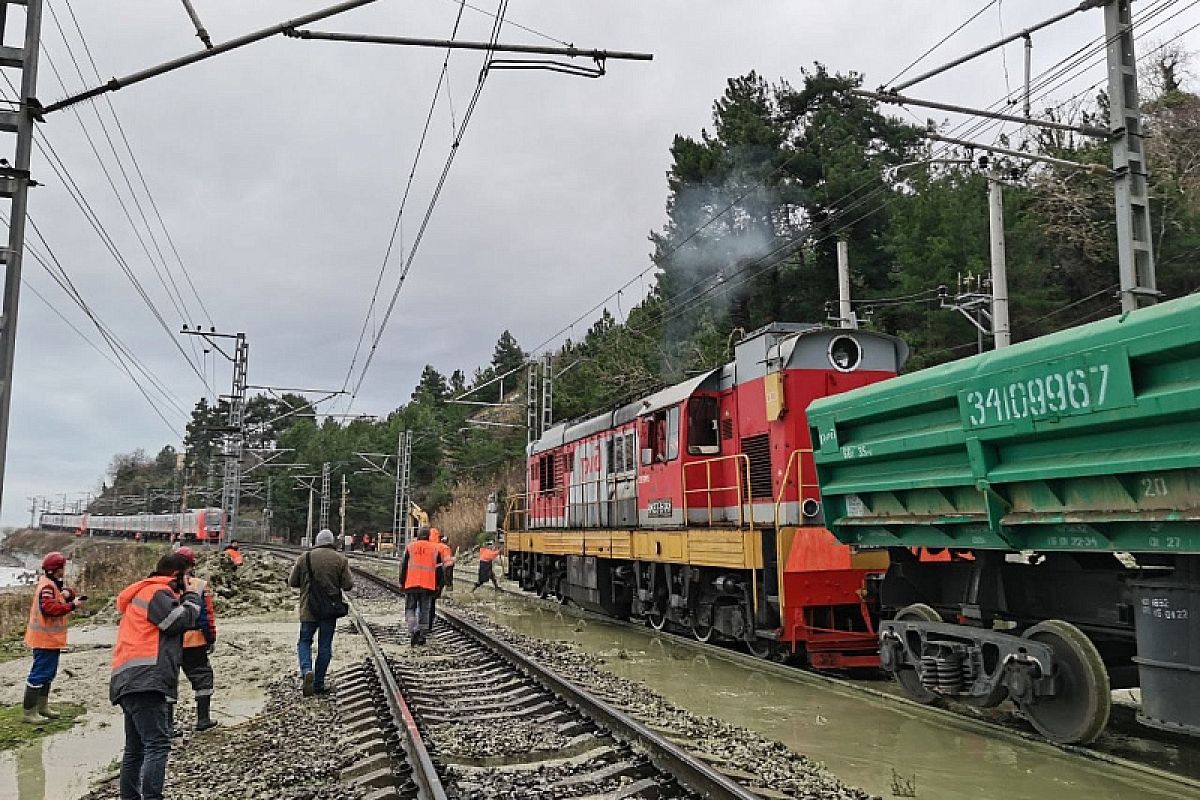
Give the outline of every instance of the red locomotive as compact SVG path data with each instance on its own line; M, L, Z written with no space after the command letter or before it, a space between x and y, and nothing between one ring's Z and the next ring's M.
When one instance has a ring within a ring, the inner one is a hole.
M511 575L524 588L620 617L642 617L658 630L668 625L689 629L701 641L717 638L743 642L755 655L798 654L820 669L878 665L873 606L867 593L867 576L887 570L878 555L855 555L824 528L805 410L812 400L894 377L908 352L897 338L871 332L792 324L773 324L748 335L736 346L734 362L604 414L552 428L530 447L526 494L510 499L505 523Z

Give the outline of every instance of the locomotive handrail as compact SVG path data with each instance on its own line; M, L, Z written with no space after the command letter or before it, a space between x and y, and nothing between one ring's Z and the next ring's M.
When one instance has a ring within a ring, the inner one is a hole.
M750 459L744 452L694 461L685 461L682 466L681 474L683 505L683 521L685 528L688 524L688 494L704 492L706 495L709 527L713 525L713 516L712 493L718 491L737 491L738 523L739 530L748 526L744 506L742 474L738 471L738 479L735 486L712 486L711 468L713 463L732 460L744 465L745 486L748 491L750 484ZM689 467L705 466L705 487L688 489L687 474ZM749 509L748 531L753 532L755 528L753 508Z
M797 457L805 454L812 455L813 451L811 448L796 448L790 453L780 485L780 490L774 506L774 522L776 531L780 530L780 511L784 498L793 463L798 463L797 472L797 492L798 512L802 514L803 496L803 464L802 459Z
M521 508L517 508L519 501L525 500L529 497L529 493L518 493L508 495L505 502L505 511L503 528L506 532L514 530L528 530L528 517L530 510L527 502ZM511 525L509 520L514 517L520 517L521 521L518 527Z

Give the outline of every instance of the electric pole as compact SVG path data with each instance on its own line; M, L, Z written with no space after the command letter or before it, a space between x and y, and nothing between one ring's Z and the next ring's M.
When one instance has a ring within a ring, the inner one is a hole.
M1003 201L1003 183L994 173L987 176L988 186L992 307L992 326L993 345L996 350L1011 345L1011 334L1009 318L1009 298L1006 267L1006 252Z
M1141 113L1137 82L1137 69L1131 12L1131 0L1113 0L1104 7L1108 76L1108 98L1110 110L1111 143L1116 213L1121 308L1124 313L1158 301L1147 187L1148 168L1145 160Z
M41 116L40 107L35 100L43 0L0 0L0 37L6 27L9 9L24 5L25 27L23 48L5 48L4 59L0 67L20 70L18 107L14 110L0 112L0 132L16 134L11 165L0 165L0 198L9 197L9 232L7 249L0 253L5 269L4 293L0 315L0 401L0 504L2 504L10 417L15 347L27 211L28 189L32 182L30 178L30 160L35 119Z
M328 528L329 503L330 495L330 462L324 462L322 466L320 500L319 530L324 530Z
M857 329L859 324L852 308L848 241L843 238L839 238L836 245L839 295L839 309L838 320L840 328Z
M227 426L223 430L223 479L221 497L222 519L228 521L223 525L225 541L236 539L241 489L241 464L245 443L245 429L244 420L248 363L248 342L244 333L226 334L217 332L213 328L206 332L198 327L193 330L184 325L181 332L185 335L193 335L203 337L214 350L231 362L233 370L231 392L227 399L229 406ZM231 339L234 343L232 355L225 351L216 339Z
M411 465L412 431L408 430L400 432L398 442L398 463L393 521L393 529L398 542L403 544L397 548L395 555L399 556L401 547L406 548L411 539L411 515L409 511L411 500Z
M339 514L340 520L340 532L344 543L346 529L345 525L347 498L347 480L344 474L341 477L341 498Z

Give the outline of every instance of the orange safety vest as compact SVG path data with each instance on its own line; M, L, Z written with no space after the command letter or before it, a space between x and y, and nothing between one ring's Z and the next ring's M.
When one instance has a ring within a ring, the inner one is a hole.
M150 621L148 612L152 598L172 581L172 576L152 576L127 588L118 597L118 611L122 614L111 664L113 673L140 666L154 666L158 663L160 640L160 629Z
M500 551L496 549L487 547L481 548L479 557L480 561L487 562L493 561L499 557Z
M36 649L64 649L67 645L68 620L66 616L51 617L41 613L40 596L44 587L49 586L54 590L56 602L65 603L65 597L55 582L45 575L39 577L29 615L24 641L27 646Z
M455 562L451 548L443 540L437 543L438 550L442 557L442 563L443 567L452 567Z
M239 550L231 548L225 548L224 553L232 562L236 566L241 566L243 562L244 558L243 554Z
M183 648L201 647L205 647L209 644L202 629L190 629L184 632L183 641ZM188 591L193 591L202 596L202 600L208 599L203 594L206 588L206 581L194 578L188 578L187 585Z
M407 568L404 589L421 588L432 591L437 589L436 567L437 563L438 546L427 540L418 539L410 543L407 548Z

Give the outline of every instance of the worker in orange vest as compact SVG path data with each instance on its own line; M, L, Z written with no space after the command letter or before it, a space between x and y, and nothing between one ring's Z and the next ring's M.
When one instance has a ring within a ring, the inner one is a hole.
M184 545L175 552L189 561L189 568L185 580L185 588L198 594L200 598L200 614L194 627L184 632L181 667L193 690L196 702L196 732L202 732L218 725L211 717L211 702L215 684L214 672L208 657L214 648L217 636L216 616L211 592L207 588L207 582L195 576L196 556L191 547ZM172 726L172 737L182 735ZM173 711L175 704L171 703L169 708Z
M223 552L232 564L235 569L243 564L244 558L243 554L239 550L238 542L232 539Z
M430 529L430 541L437 548L440 558L440 562L438 566L439 576L438 586L430 602L430 612L428 618L428 624L425 629L426 633L432 633L436 615L436 604L443 591L452 587L452 573L454 562L453 552L438 528L434 527Z
M477 583L472 589L472 593L490 579L496 590L500 589L494 570L494 563L500 556L500 550L496 548L494 540L489 539L480 550L479 557L479 569Z
M29 613L28 623L24 638L25 644L33 650L33 662L27 678L23 704L23 723L40 724L59 718L60 714L49 709L48 699L52 683L57 673L61 650L67 646L68 615L81 606L86 597L64 586L66 558L61 552L50 552L44 558L41 565L43 573L39 578Z
M169 701L176 698L184 632L195 625L200 615L200 596L186 587L187 559L176 552L161 557L152 575L125 588L117 597L116 608L121 617L112 659L110 682L110 702L122 707L126 737L120 773L120 797L144 800L162 800L167 763L170 750Z
M426 643L426 634L430 625L433 599L442 579L442 558L438 547L430 541L431 529L421 525L416 534L416 538L407 547L400 566L399 583L404 588L406 599L405 619L410 636L410 647Z

